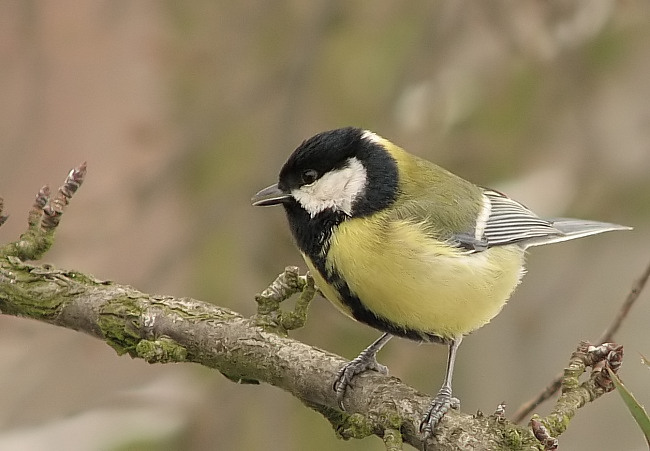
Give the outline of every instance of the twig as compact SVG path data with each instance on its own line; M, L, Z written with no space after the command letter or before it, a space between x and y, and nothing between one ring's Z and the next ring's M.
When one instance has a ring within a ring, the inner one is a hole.
M86 164L85 162L70 171L64 183L58 190L54 196L50 197L50 188L46 185L40 189L28 214L28 229L17 241L0 246L0 257L9 256L17 257L24 261L39 259L52 245L54 234L65 208L69 203L70 199L81 185L86 173ZM0 226L8 217L0 215ZM2 209L0 204L0 214Z
M45 185L40 189L35 198L33 205L28 214L28 224L30 229L36 229L43 215L43 211L44 207L48 204L50 197L50 190L49 186Z
M648 264L640 278L636 281L624 302L621 306L616 317L601 336L597 342L599 344L612 341L613 337L619 329L623 321L627 315L635 301L637 300L650 277L650 264Z
M300 276L298 267L288 266L263 292L256 295L255 299L258 304L258 308L256 318L257 324L267 330L286 335L289 330L294 330L302 327L306 320L308 307L316 292L313 278L308 273L304 276ZM301 293L296 302L293 311L283 311L280 304L297 293Z
M614 389L614 385L607 370L611 370L615 374L620 368L623 356L623 347L614 343L610 343L594 346L587 342L581 342L571 357L568 365L564 370L562 381L562 393L550 414L544 418L534 415L530 423L533 433L544 446L545 450L557 450L557 437L566 430L571 420L580 408ZM588 369L591 369L587 379L581 382Z
M631 308L642 292L650 276L650 262L639 279L635 282L619 310L615 318L598 340L596 344L600 345L606 342L611 342ZM537 406L551 397L560 389L563 375L563 373L559 373L538 395L520 406L514 415L513 422L518 424L525 420Z
M41 228L46 232L54 229L57 227L64 209L69 203L70 199L81 185L85 176L87 169L86 161L79 166L70 171L64 183L57 192L42 209L43 213L43 217L41 223Z
M562 380L563 373L558 373L550 383L534 398L521 405L514 415L513 422L519 424L526 419L535 408L540 404L553 396L560 389Z

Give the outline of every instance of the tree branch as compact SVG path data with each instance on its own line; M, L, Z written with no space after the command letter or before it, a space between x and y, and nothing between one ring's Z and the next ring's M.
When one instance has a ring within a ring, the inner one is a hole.
M429 405L431 399L393 377L371 372L359 375L346 393L347 413L339 409L332 383L345 360L338 356L289 338L287 333L304 323L309 302L317 291L310 276L300 276L297 268L289 267L263 292L257 296L258 312L253 318L246 318L233 311L189 298L150 295L125 285L99 280L80 272L56 269L48 265L29 265L25 260L38 257L49 248L64 207L83 180L85 164L71 172L53 201L45 188L40 191L28 218L28 231L16 242L0 247L0 311L4 314L30 318L83 332L102 340L118 352L153 363L192 362L216 369L231 380L242 383L267 383L283 389L326 417L340 437L347 439L376 435L382 438L387 449L398 450L404 441L421 450L425 446L418 431L420 421ZM577 409L610 389L604 368L618 369L622 352L621 347L593 347L583 344L573 355L563 381L564 391L553 414L543 419L534 419L533 428L517 426L505 419L502 406L490 417L479 414L472 416L454 411L448 413L426 446L441 450L478 449L546 449L564 429ZM281 310L281 302L299 293L294 312ZM588 379L581 384L577 381L588 368L593 368Z
M78 272L26 264L16 257L0 258L0 309L3 314L26 317L83 332L105 341L120 354L128 353L131 357L144 359L150 363L193 362L218 370L233 381L249 383L263 382L282 388L325 416L342 438L358 438L374 434L382 437L400 431L404 440L419 449L422 445L417 429L419 422L430 402L429 398L393 378L374 373L359 375L346 400L350 414L339 411L331 384L345 360L340 357L267 330L269 324L268 317L245 318L235 312L191 299L148 295L130 287L96 279ZM492 427L496 421L488 417L478 418L451 412L436 438L440 449L458 449L456 439L450 433L457 428L467 432L466 443L484 444L486 439L498 444L502 432ZM524 427L515 430L532 443L533 439Z

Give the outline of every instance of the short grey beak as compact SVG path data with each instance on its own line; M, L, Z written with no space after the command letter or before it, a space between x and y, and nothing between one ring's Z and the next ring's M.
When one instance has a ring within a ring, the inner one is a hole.
M251 200L253 206L270 206L278 204L285 202L292 197L290 193L287 193L278 188L277 184L275 184L263 189L253 196Z

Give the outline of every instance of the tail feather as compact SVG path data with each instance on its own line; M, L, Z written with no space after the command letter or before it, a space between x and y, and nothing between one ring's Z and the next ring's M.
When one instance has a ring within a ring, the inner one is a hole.
M568 218L553 218L549 220L554 228L561 232L559 235L549 236L527 242L527 247L554 243L561 242L597 234L610 231L625 230L632 230L632 227L625 226L611 223L587 220Z

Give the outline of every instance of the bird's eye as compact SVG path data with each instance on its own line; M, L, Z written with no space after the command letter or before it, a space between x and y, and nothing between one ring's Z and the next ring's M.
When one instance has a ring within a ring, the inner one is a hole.
M311 185L312 184L317 180L318 176L317 170L309 169L303 172L301 177L302 179L303 184L307 185Z

